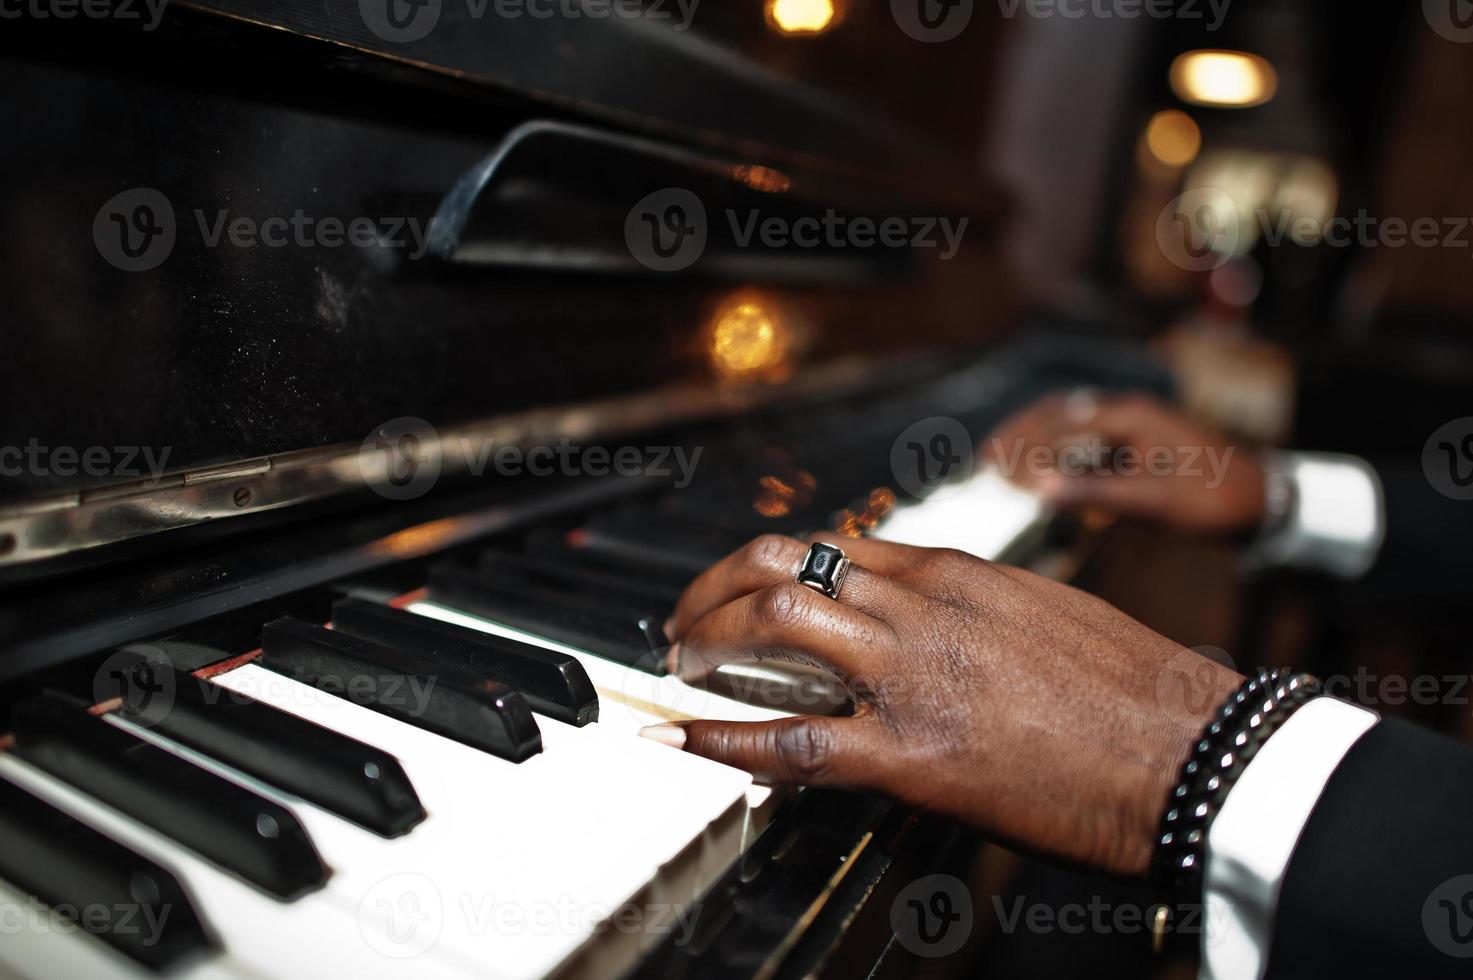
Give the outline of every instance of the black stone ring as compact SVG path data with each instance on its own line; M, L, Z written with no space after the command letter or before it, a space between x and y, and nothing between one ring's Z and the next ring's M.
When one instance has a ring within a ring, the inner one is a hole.
M795 581L823 593L832 599L838 599L848 573L851 563L842 550L831 545L816 543L811 546L795 577Z

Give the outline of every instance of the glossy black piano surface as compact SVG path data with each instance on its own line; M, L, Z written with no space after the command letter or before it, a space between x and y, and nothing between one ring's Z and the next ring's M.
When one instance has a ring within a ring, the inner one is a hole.
M758 287L803 330L803 359L814 362L873 346L916 346L902 295L949 288L975 298L950 314L953 336L993 316L998 293L981 290L1000 273L988 259L997 205L988 189L929 174L922 182L838 143L828 153L674 128L675 106L649 118L539 96L564 76L557 24L532 38L481 28L526 64L519 86L455 75L180 6L147 33L106 22L7 21L5 71L10 136L3 151L10 198L0 235L1 289L11 314L3 402L7 444L37 436L54 443L167 447L170 472L360 441L385 420L414 415L439 425L638 392L710 376L703 328L734 292ZM971 219L961 255L944 264L887 248L820 253L755 247L732 259L725 208L774 213L920 214ZM684 274L653 273L629 256L624 218L647 193L686 186L706 200L713 235L705 256ZM506 162L476 198L463 202L465 239L440 255L428 240L430 222L464 174L501 147L510 147ZM170 235L150 240L168 256L146 270L111 246L99 253L96 223L115 233L138 205L171 212ZM21 475L0 487L6 499L94 486L97 478ZM680 85L728 107L770 88L728 68L727 90L710 91L683 77ZM829 95L806 112L753 112L761 120L801 119L806 132L856 109ZM579 45L579 66L599 51L633 51L613 21ZM666 76L599 69L601 75L668 99ZM356 219L373 222L372 243L358 248L328 224ZM523 139L521 126L537 121L574 127L569 135ZM282 20L311 19L324 10L282 6ZM435 34L472 46L476 35L448 29ZM255 230L243 239L229 229L240 220ZM312 247L298 247L297 216ZM120 193L117 215L100 213ZM913 145L895 133L888 148Z

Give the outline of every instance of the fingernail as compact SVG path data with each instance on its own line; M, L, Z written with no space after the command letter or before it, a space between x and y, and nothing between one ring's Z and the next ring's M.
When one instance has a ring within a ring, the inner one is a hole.
M670 724L657 724L642 728L638 734L643 737L664 745L677 749L681 749L686 741L686 732L682 726Z
M673 642L675 638L674 631L675 620L672 616L664 622L662 629L667 640Z
M668 649L666 657L666 665L668 673L679 676L679 665L680 643L675 643Z

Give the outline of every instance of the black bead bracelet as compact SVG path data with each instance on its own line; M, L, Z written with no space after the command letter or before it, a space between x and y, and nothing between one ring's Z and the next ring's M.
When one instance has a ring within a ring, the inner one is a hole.
M1201 904L1207 832L1233 786L1265 742L1299 707L1321 694L1319 682L1309 674L1296 674L1286 668L1260 671L1248 679L1224 702L1194 744L1167 799L1152 857L1151 878L1163 892L1163 899L1156 909L1153 924L1154 945L1160 950L1174 910Z

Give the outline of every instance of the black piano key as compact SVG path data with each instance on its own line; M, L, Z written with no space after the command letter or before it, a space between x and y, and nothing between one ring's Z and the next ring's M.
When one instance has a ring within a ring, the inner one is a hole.
M755 502L764 492L757 480L753 480L740 495L731 495L713 500L710 495L694 496L678 491L669 492L653 503L653 513L688 523L704 522L729 534L733 540L746 541L767 533L797 535L810 525L802 519L800 511L808 502L795 499L784 503L783 513L766 516L755 509Z
M652 609L672 611L683 590L657 581L646 580L636 575L597 570L581 565L575 560L564 560L519 554L499 549L488 549L479 555L478 566L483 573L501 576L513 581L520 580L539 587L578 592L585 595Z
M367 600L350 597L333 604L333 630L425 657L431 674L440 669L459 669L501 683L521 694L534 711L579 727L597 720L599 705L596 691L581 663L575 657L514 640L495 636Z
M173 697L146 700L124 698L123 715L157 733L269 784L298 796L384 837L401 836L427 816L413 787L398 760L387 752L165 665L147 663L141 659L138 668L151 670L150 686L162 683Z
M652 673L664 673L665 641L661 616L616 603L582 597L575 592L558 591L527 585L515 585L470 569L444 563L431 569L429 589L432 600Z
M25 760L150 827L276 897L288 901L324 884L329 874L305 829L288 809L95 716L79 701L49 692L18 704L12 712L16 753Z
M638 579L678 593L683 591L695 577L690 573L663 565L642 563L636 557L618 556L568 543L564 536L535 533L527 537L525 548L528 554L537 558L572 564L592 571ZM573 532L574 539L581 539L581 532Z
M575 532L579 544L586 548L680 572L692 578L747 542L744 537L687 524L671 524L657 519L639 519L609 515L597 515Z
M161 972L213 949L216 942L186 890L170 871L12 783L0 779L0 877L60 913L76 915L75 924L143 966Z
M516 763L541 752L542 737L526 700L504 685L457 670L432 667L427 660L359 637L284 617L262 627L262 665L391 717Z

